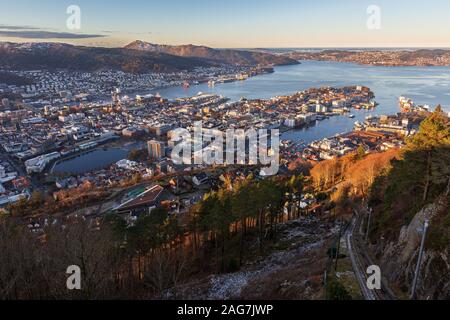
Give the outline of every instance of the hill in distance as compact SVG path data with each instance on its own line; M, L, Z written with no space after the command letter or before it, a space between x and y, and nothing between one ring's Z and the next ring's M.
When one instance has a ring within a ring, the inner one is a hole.
M8 69L27 70L45 69L50 70L96 71L107 70L118 70L130 73L165 72L172 72L184 70L191 70L196 67L207 67L219 65L216 62L205 59L176 56L158 52L146 52L121 48L86 47L57 43L18 43L0 43L0 67Z
M154 44L142 41L135 41L124 47L128 49L146 52L170 54L175 56L197 58L202 58L221 63L244 66L255 66L259 65L266 66L274 66L298 64L298 61L285 56L276 55L262 52L231 49L214 49L209 47L192 45L193 44L176 46Z
M288 52L284 55L293 59L304 60L332 61L341 62L347 62L356 63L364 65L391 66L450 66L450 50L446 49L419 49L415 50L366 50L358 51L336 50L325 50L317 52L296 51Z
M293 64L297 64L297 61L287 57L258 52L235 50L221 50L200 46L163 46L146 43L140 41L136 41L123 48L86 47L59 43L20 43L0 42L0 68L19 70L35 70L39 69L54 70L92 71L111 70L123 71L128 73L169 72L175 72L185 70L191 70L197 67L207 67L227 65L250 66L271 66Z

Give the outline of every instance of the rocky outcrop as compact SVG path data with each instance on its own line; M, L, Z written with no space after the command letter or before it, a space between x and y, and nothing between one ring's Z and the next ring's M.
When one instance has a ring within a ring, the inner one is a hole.
M433 227L433 223L439 223L437 215L446 207L445 200L441 198L435 202L425 207L415 215L411 222L401 228L397 241L387 241L382 237L375 246L374 250L377 254L383 274L386 278L392 287L396 288L406 299L410 294L419 252L421 239L421 235L419 231L423 226L425 219L430 220L430 231ZM450 299L450 259L449 250L450 246L446 246L445 250L437 250L426 246L421 266L421 270L418 281L417 294L417 299Z

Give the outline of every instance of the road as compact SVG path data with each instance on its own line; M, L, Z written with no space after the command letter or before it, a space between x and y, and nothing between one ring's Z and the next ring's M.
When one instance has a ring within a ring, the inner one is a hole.
M361 289L361 291L365 300L394 300L395 296L388 286L385 279L382 278L380 290L372 290L367 287L367 275L366 271L369 266L374 265L372 260L367 253L367 250L364 244L361 235L356 231L361 229L361 225L363 221L363 215L356 212L350 227L346 232L345 237L349 255L352 262L353 269Z
M0 145L0 160L6 161L7 162L12 166L19 176L27 177L30 183L33 190L40 190L42 191L44 189L38 181L37 177L32 177L27 174L24 168L23 164L22 164L8 153L7 153L5 149Z

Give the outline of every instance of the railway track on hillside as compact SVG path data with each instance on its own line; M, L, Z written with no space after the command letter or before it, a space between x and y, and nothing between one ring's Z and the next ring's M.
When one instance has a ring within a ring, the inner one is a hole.
M396 300L395 296L392 291L388 286L385 279L381 278L381 289L377 290L369 289L367 285L367 280L368 276L366 272L368 267L374 264L367 252L367 249L363 243L362 236L356 231L361 229L361 224L363 220L361 214L356 213L356 214L351 223L351 224L346 233L346 239L349 255L352 262L353 268L364 298L366 300Z

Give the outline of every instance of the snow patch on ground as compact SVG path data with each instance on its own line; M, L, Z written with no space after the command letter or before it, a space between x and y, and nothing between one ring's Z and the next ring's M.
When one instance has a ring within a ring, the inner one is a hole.
M218 300L227 300L239 297L243 289L253 280L265 277L280 270L291 263L295 262L300 254L320 248L324 243L324 239L338 232L338 228L332 228L331 230L314 219L308 219L304 220L297 220L288 222L284 225L285 229L282 233L281 241L297 240L297 244L295 241L289 250L275 252L261 261L247 266L243 270L233 274L219 275L212 276L210 280L210 287L207 293L207 299Z

